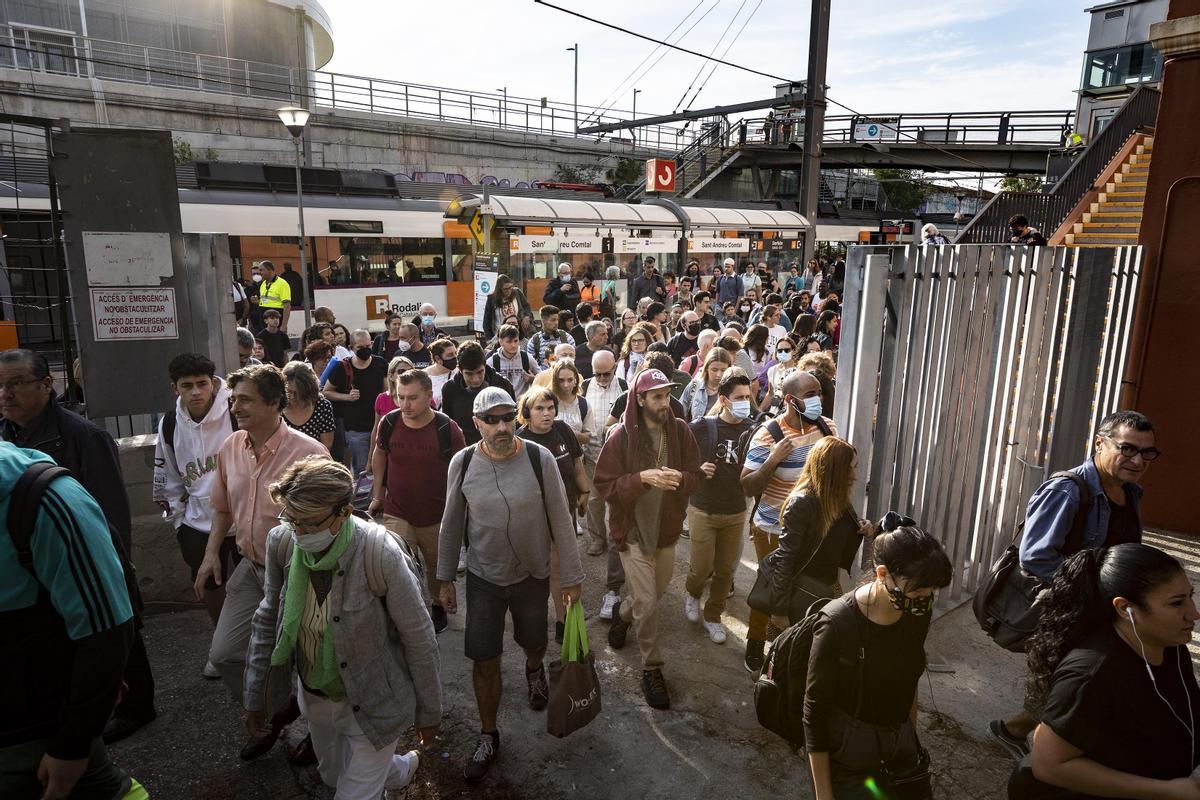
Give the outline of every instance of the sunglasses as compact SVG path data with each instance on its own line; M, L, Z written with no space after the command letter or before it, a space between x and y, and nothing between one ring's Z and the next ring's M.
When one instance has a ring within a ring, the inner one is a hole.
M614 374L614 370L610 370L608 371L598 371L594 372L594 376L598 378L606 378L610 377Z
M488 425L494 425L512 422L517 418L517 411L513 411L498 415L487 414L478 416L481 421Z

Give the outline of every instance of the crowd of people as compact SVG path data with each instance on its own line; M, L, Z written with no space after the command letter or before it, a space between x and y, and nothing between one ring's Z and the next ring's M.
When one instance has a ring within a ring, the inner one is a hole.
M614 652L636 638L643 698L653 710L671 708L669 654L660 644L660 626L679 624L664 605L681 541L689 549L682 618L715 645L726 644L735 571L749 540L772 604L750 606L742 662L757 679L781 634L813 620L803 704L795 708L818 800L878 797L932 798L928 756L916 734L916 698L935 591L949 584L955 568L935 535L910 518L863 521L850 503L858 456L832 420L844 264L793 265L785 277L730 259L705 283L694 261L677 281L646 257L622 308L611 277L579 283L565 263L537 307L504 275L487 301L483 330L464 341L446 335L428 303L414 319L388 318L383 332L348 331L321 307L296 346L280 334L290 310L271 268L261 269L262 331L237 328L240 368L222 377L208 355L181 352L166 367L177 401L159 425L153 490L214 629L203 676L222 680L245 711L245 761L269 753L285 728L303 715L309 733L288 760L316 766L340 799L373 799L405 789L418 769L422 751L395 752L411 729L424 745L436 741L443 712L442 675L460 663L436 639L461 607L481 732L463 767L466 780L481 781L500 755L501 662L507 621L523 654L528 706L547 708L551 608L561 642L567 610L582 597L585 558L603 559L606 589L597 609ZM989 729L1016 759L1010 797L1200 797L1194 733L1200 698L1187 648L1197 613L1181 564L1142 542L1138 482L1158 453L1150 420L1132 411L1106 417L1076 480L1051 479L1032 496L1020 551L1021 565L1046 584L1043 619L1028 645L1030 676L1026 709ZM7 684L23 688L0 732L0 796L120 797L138 787L105 756L104 743L130 735L154 718L153 677L140 635L137 592L124 579L131 544L129 507L115 447L105 432L57 404L49 367L37 353L16 349L0 354L0 494L7 503L28 489L21 475L50 458L72 472L50 483L30 514L30 556L0 536L6 647L22 655ZM861 551L871 568L858 588L841 585Z

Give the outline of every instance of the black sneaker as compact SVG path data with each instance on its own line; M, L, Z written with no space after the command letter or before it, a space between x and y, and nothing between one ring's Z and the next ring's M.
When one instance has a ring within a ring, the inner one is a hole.
M642 682L642 690L647 703L650 707L663 710L670 709L670 698L664 678L660 669L643 671Z
M526 673L528 689L529 704L531 709L537 711L544 710L548 703L548 687L545 669L543 664L539 664L538 668L531 672L527 669Z
M997 719L990 722L988 728L990 734L1014 759L1019 761L1029 754L1030 750L1026 740L1012 735L1005 726L1003 720Z
M747 671L753 674L760 673L764 665L765 659L764 654L765 642L753 639L747 639L744 661L744 665Z
M560 644L563 643L565 632L565 624L562 622L555 622L555 641Z
M435 634L441 634L448 626L448 616L443 606L434 603L431 607L430 613L433 624L435 630Z
M613 612L612 623L608 632L608 642L611 648L616 649L622 649L625 645L628 633L631 623L622 620L620 614L621 601L619 600L613 605Z
M498 756L499 748L499 739L498 734L481 733L476 749L464 769L464 777L468 782L477 783L485 777L490 767Z

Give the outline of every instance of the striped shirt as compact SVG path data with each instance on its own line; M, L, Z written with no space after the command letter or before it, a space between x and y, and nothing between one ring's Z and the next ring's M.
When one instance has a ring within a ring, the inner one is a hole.
M823 436L819 428L812 424L806 434L788 425L783 417L777 417L777 421L785 437L796 437L796 447L779 463L764 490L752 521L755 526L768 534L781 535L781 510L784 502L802 473L809 451ZM755 472L765 464L775 443L765 424L757 429L748 447L744 468ZM836 437L837 430L832 420L825 420Z

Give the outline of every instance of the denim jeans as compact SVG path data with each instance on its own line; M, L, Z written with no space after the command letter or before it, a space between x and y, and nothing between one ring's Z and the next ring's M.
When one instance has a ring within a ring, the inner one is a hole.
M352 472L356 479L368 467L367 460L371 442L371 431L355 431L347 430L345 434L346 438L346 445L351 457Z

